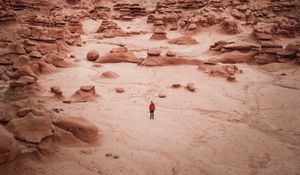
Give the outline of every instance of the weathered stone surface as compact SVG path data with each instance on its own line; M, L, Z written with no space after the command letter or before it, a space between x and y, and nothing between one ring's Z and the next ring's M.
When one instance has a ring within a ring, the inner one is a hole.
M8 131L14 134L16 138L29 142L33 143L37 143L41 142L42 139L48 136L52 135L52 130L51 123L49 119L45 117L38 117L31 113L28 113L25 117L14 119L10 121L6 127Z
M21 149L19 145L13 135L6 130L1 124L0 127L0 164L10 161L14 160L21 152Z
M99 140L98 128L93 124L87 120L81 117L62 117L57 120L53 122L54 125L60 128L70 132L77 138L85 142L90 143L97 143Z

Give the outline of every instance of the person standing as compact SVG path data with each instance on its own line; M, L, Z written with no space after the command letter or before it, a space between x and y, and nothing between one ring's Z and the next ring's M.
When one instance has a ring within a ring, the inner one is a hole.
M150 117L150 121L152 118L154 121L154 117L155 105L153 102L152 100L149 106Z

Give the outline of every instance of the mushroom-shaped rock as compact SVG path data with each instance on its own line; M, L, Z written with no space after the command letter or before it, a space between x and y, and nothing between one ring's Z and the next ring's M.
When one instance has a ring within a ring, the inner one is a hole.
M167 39L166 32L161 28L157 28L159 29L156 29L150 39L155 40L162 40Z
M38 117L34 115L32 114L34 113L28 113L25 117L19 118L14 119L10 121L6 127L8 131L14 134L16 138L29 142L33 143L37 143L41 142L42 139L48 136L52 135L52 129L50 120L46 117Z
M81 86L81 88L74 93L71 98L72 101L75 102L87 102L94 101L100 96L96 93L95 86Z
M147 52L148 56L156 56L154 57L160 56L161 52L160 50L156 49L151 49Z
M99 58L99 54L96 50L92 50L87 53L87 58L86 56L87 60L91 61L95 61Z
M93 144L91 143L96 143L99 141L99 137L98 130L97 126L85 119L81 117L63 117L53 122L54 125L62 129L70 132L77 138L87 143Z

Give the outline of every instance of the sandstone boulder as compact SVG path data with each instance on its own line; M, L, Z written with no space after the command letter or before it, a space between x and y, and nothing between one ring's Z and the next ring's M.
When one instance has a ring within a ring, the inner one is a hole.
M81 86L81 88L74 93L71 97L72 102L87 102L96 101L99 96L96 92L95 87L96 86Z
M224 53L217 57L217 61L223 63L246 63L252 61L254 57L256 54L256 52L248 52L244 53L239 51L234 51L230 52Z
M16 138L32 143L37 143L41 142L42 139L48 136L52 135L52 130L51 123L49 119L45 117L40 117L36 116L32 113L28 113L25 117L19 118L14 119L9 122L6 127L8 131L14 134Z
M99 54L96 50L92 50L88 52L87 55L87 60L91 61L95 61L99 58Z
M189 91L194 92L196 89L193 83L188 83L186 87Z
M81 117L62 117L57 120L53 122L54 125L62 129L70 132L77 138L87 143L91 144L96 143L99 141L99 137L98 130L97 126L85 119Z

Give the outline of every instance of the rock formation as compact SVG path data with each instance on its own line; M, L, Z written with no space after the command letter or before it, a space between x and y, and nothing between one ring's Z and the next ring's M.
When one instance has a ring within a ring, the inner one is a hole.
M99 96L96 92L95 86L81 86L79 90L78 90L73 94L71 98L72 102L87 102L96 101Z

